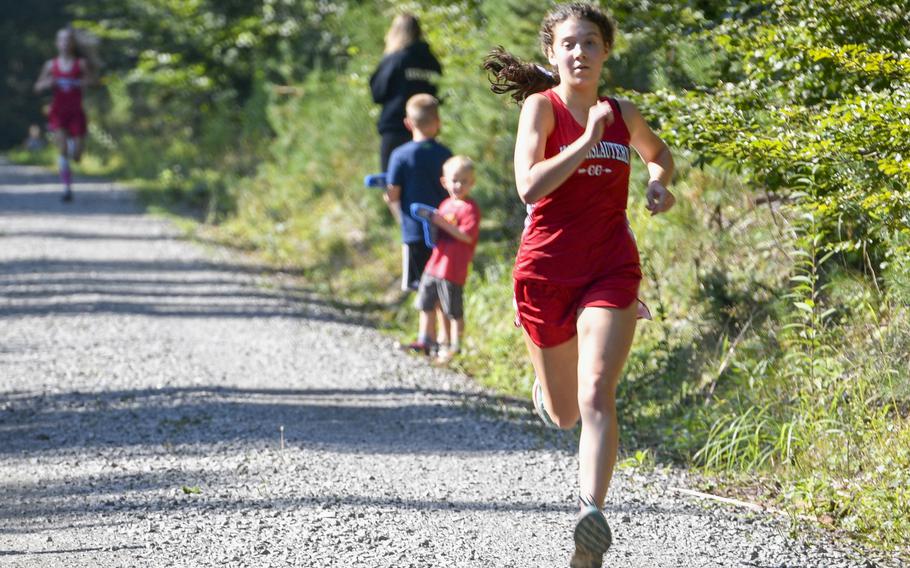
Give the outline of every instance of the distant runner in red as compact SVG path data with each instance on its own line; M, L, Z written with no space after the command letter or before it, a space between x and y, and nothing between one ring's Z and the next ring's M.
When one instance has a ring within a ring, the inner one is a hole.
M93 51L81 41L74 29L68 27L58 31L56 38L58 56L46 62L34 87L36 94L51 89L53 97L48 118L48 128L55 132L55 141L59 152L58 165L61 178L64 188L63 201L72 201L72 177L69 160L80 161L84 146L84 138L87 132L87 122L82 103L83 87L95 84L97 76L97 68Z
M637 317L648 317L647 309L637 298L642 275L637 248L626 215L632 148L645 160L650 177L646 193L648 210L655 215L671 209L676 199L667 189L674 166L668 147L651 130L632 102L598 95L601 71L613 45L614 23L598 7L585 3L558 4L545 17L539 34L542 50L555 73L535 64L523 62L500 48L490 53L484 65L493 75L493 92L509 93L522 104L514 160L517 190L529 211L514 269L514 289L517 315L536 374L532 395L536 410L547 425L567 429L582 421L579 449L580 509L574 529L573 568L599 568L613 536L602 510L616 460L619 439L616 411L616 387L633 342Z

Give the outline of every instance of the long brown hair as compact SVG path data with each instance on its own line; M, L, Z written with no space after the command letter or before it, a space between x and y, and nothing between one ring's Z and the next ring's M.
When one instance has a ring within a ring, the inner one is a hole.
M396 16L385 37L385 44L384 55L396 52L409 46L421 39L421 30L419 22L416 16L410 13L403 13Z
M546 90L559 84L560 80L558 73L551 71L536 63L524 61L499 46L493 49L484 59L483 66L490 74L491 90L497 94L511 93L511 97L520 104L532 94ZM551 55L554 38L553 31L557 25L571 18L588 21L596 25L600 32L605 45L610 49L614 45L615 25L608 15L595 5L582 2L557 5L547 13L542 22L539 33L539 39L541 50L546 58Z
M87 63L93 70L98 71L102 65L102 62L99 55L99 39L93 34L83 29L75 27L71 25L67 26L58 30L58 34L65 31L69 33L73 39L74 51L74 55L78 58L85 59Z

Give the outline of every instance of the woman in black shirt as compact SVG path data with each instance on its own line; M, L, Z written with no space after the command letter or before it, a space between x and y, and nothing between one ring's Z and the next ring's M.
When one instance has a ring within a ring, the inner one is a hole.
M396 17L387 33L384 56L370 80L370 84L373 100L383 106L378 123L378 130L381 136L380 158L382 172L386 171L390 154L397 147L411 140L411 134L404 125L406 101L415 94L426 93L436 96L437 90L435 83L441 75L441 65L422 38L418 20L414 15L405 13Z

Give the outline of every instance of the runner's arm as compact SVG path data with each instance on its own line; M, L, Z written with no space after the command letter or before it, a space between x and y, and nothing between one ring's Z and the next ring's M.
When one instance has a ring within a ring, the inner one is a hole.
M524 204L532 204L553 192L573 174L578 166L584 161L594 144L601 138L603 130L602 121L611 113L611 109L607 103L599 103L590 109L588 124L583 135L566 147L563 151L548 159L544 159L547 138L555 126L555 121L551 103L544 95L534 94L526 100L520 114L514 160L517 190Z
M52 61L47 61L44 65L34 86L34 92L38 94L53 87L54 81L52 73Z
M99 78L98 71L93 62L86 58L80 58L80 66L84 71L82 81L83 86L95 86L99 84Z
M630 134L630 144L640 156L647 166L649 173L649 181L647 193L648 203L648 209L654 214L669 210L675 202L675 197L666 187L671 181L674 169L674 162L668 146L653 132L636 107L631 101L619 100L620 108Z

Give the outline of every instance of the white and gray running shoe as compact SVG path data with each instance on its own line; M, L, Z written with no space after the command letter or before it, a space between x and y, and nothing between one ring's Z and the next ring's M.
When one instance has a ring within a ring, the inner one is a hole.
M570 562L570 568L602 568L603 556L612 544L612 533L603 513L591 498L580 498L582 507L577 517L574 532L575 551Z

